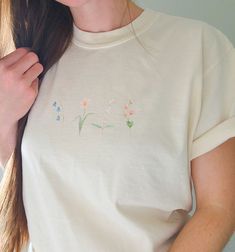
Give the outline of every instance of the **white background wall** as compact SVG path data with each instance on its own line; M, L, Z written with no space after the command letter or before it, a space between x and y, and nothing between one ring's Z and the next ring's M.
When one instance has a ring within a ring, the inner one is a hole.
M181 0L132 0L142 7L148 7L154 9L161 12L165 12L171 14L176 15L202 20L214 26L223 32L230 40L235 47L235 0ZM235 252L235 233L223 251L224 252ZM193 214L195 207L195 194L193 190L194 202L194 207L190 214Z

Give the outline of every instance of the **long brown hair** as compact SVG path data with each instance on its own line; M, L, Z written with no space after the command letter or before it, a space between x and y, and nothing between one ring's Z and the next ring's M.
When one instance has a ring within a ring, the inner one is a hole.
M43 78L48 70L58 61L70 44L73 33L73 18L69 7L57 2L53 0L0 0L0 56L1 58L8 54L10 51L20 47L28 47L38 55L40 63L44 66L44 70L39 76L39 90L41 85ZM8 163L4 170L4 174L0 186L0 252L20 252L26 246L29 241L29 236L25 211L23 203L22 190L22 165L21 146L22 138L30 109L27 114L18 121L16 146L11 157L12 162ZM130 9L128 0L127 1L130 16Z
M1 0L0 11L1 16L0 31L0 39L1 43L0 53L1 58L8 53L12 48L28 47L38 55L40 63L44 66L44 70L39 77L39 89L44 75L53 64L57 62L69 45L72 37L72 27L73 19L69 7L61 4L53 0ZM26 125L29 112L18 121L17 135L17 139L13 157L12 165L6 167L1 183L0 200L0 252L20 252L23 247L26 246L29 240L29 236L22 194L22 166L21 145L23 133Z

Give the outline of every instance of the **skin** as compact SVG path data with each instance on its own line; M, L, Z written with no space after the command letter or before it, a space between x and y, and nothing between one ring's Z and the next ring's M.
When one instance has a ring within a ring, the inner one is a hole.
M235 157L235 137L232 137L212 150L191 160L192 177L195 189L196 197L196 210L190 221L186 224L177 237L172 246L169 252L222 252L224 247L232 236L235 229Z
M4 168L6 163L13 151L16 144L16 137L18 120L20 120L28 111L34 102L38 94L38 76L43 70L43 66L39 62L38 56L28 48L18 48L1 59L0 60L0 167Z
M69 7L71 11L74 20L74 24L80 29L84 31L91 32L101 32L113 30L119 28L128 24L135 19L142 13L144 9L143 9L131 1L125 0L59 0L59 2ZM128 9L128 2L130 9L130 16Z

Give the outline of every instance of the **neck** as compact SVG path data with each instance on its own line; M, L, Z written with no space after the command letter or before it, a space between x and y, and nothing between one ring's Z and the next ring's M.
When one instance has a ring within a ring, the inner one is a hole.
M80 29L84 31L91 32L99 32L110 31L119 28L128 24L132 21L142 13L143 9L138 6L134 3L130 1L122 0L119 1L115 0L114 1L108 0L95 0L91 1L88 1L84 4L78 7L70 7L71 12L74 20L74 24Z

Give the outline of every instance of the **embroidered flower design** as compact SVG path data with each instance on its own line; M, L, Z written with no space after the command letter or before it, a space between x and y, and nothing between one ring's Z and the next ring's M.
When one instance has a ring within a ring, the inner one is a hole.
M101 129L103 133L103 129L111 127L114 127L114 125L108 124L106 118L105 120L106 115L111 113L111 109L112 105L115 101L116 100L112 99L108 102L108 105L106 109L105 108L105 113L106 113L103 117L101 121L101 123L92 123L91 125L95 126L96 127Z
M87 109L90 102L90 99L86 98L84 98L80 103L81 107L85 110Z
M124 109L123 114L126 119L126 123L129 128L131 128L134 124L134 120L133 122L132 117L135 113L135 112L131 107L133 103L133 101L129 99L128 103L124 105Z
M111 123L110 122L110 118L112 118L113 109L112 109L117 100L114 99L110 99L107 105L104 110L101 114L101 119L97 122L92 122L90 125L97 128L101 130L101 133L103 133L104 129L114 127L116 126ZM78 125L79 135L81 135L81 132L85 124L85 122L89 116L93 114L97 114L98 113L88 112L90 107L90 105L91 99L85 97L80 101L79 105L79 108L83 111L77 115L73 120L74 121L78 119ZM139 109L135 107L135 109L132 108L133 104L133 100L132 99L128 99L128 101L124 106L120 106L121 113L122 114L118 113L118 116L124 116L125 120L125 123L130 130L133 127L134 123L133 117L138 111L139 113ZM58 121L62 121L64 120L63 111L63 107L62 107L60 102L56 101L55 100L52 104L53 109L56 114L56 116L55 120Z
M56 121L59 121L64 120L64 117L62 113L62 106L60 105L59 104L57 101L54 101L52 105L54 110L56 113Z
M87 110L90 103L90 99L87 98L83 98L81 102L80 101L80 106L83 110L83 114L81 115L76 116L74 120L78 118L79 120L78 126L79 128L79 136L81 133L81 131L84 125L85 121L89 115L94 114L96 113L87 113Z
M115 99L111 99L108 103L108 106L106 110L104 111L107 112L109 115L111 111L112 104L115 103Z

